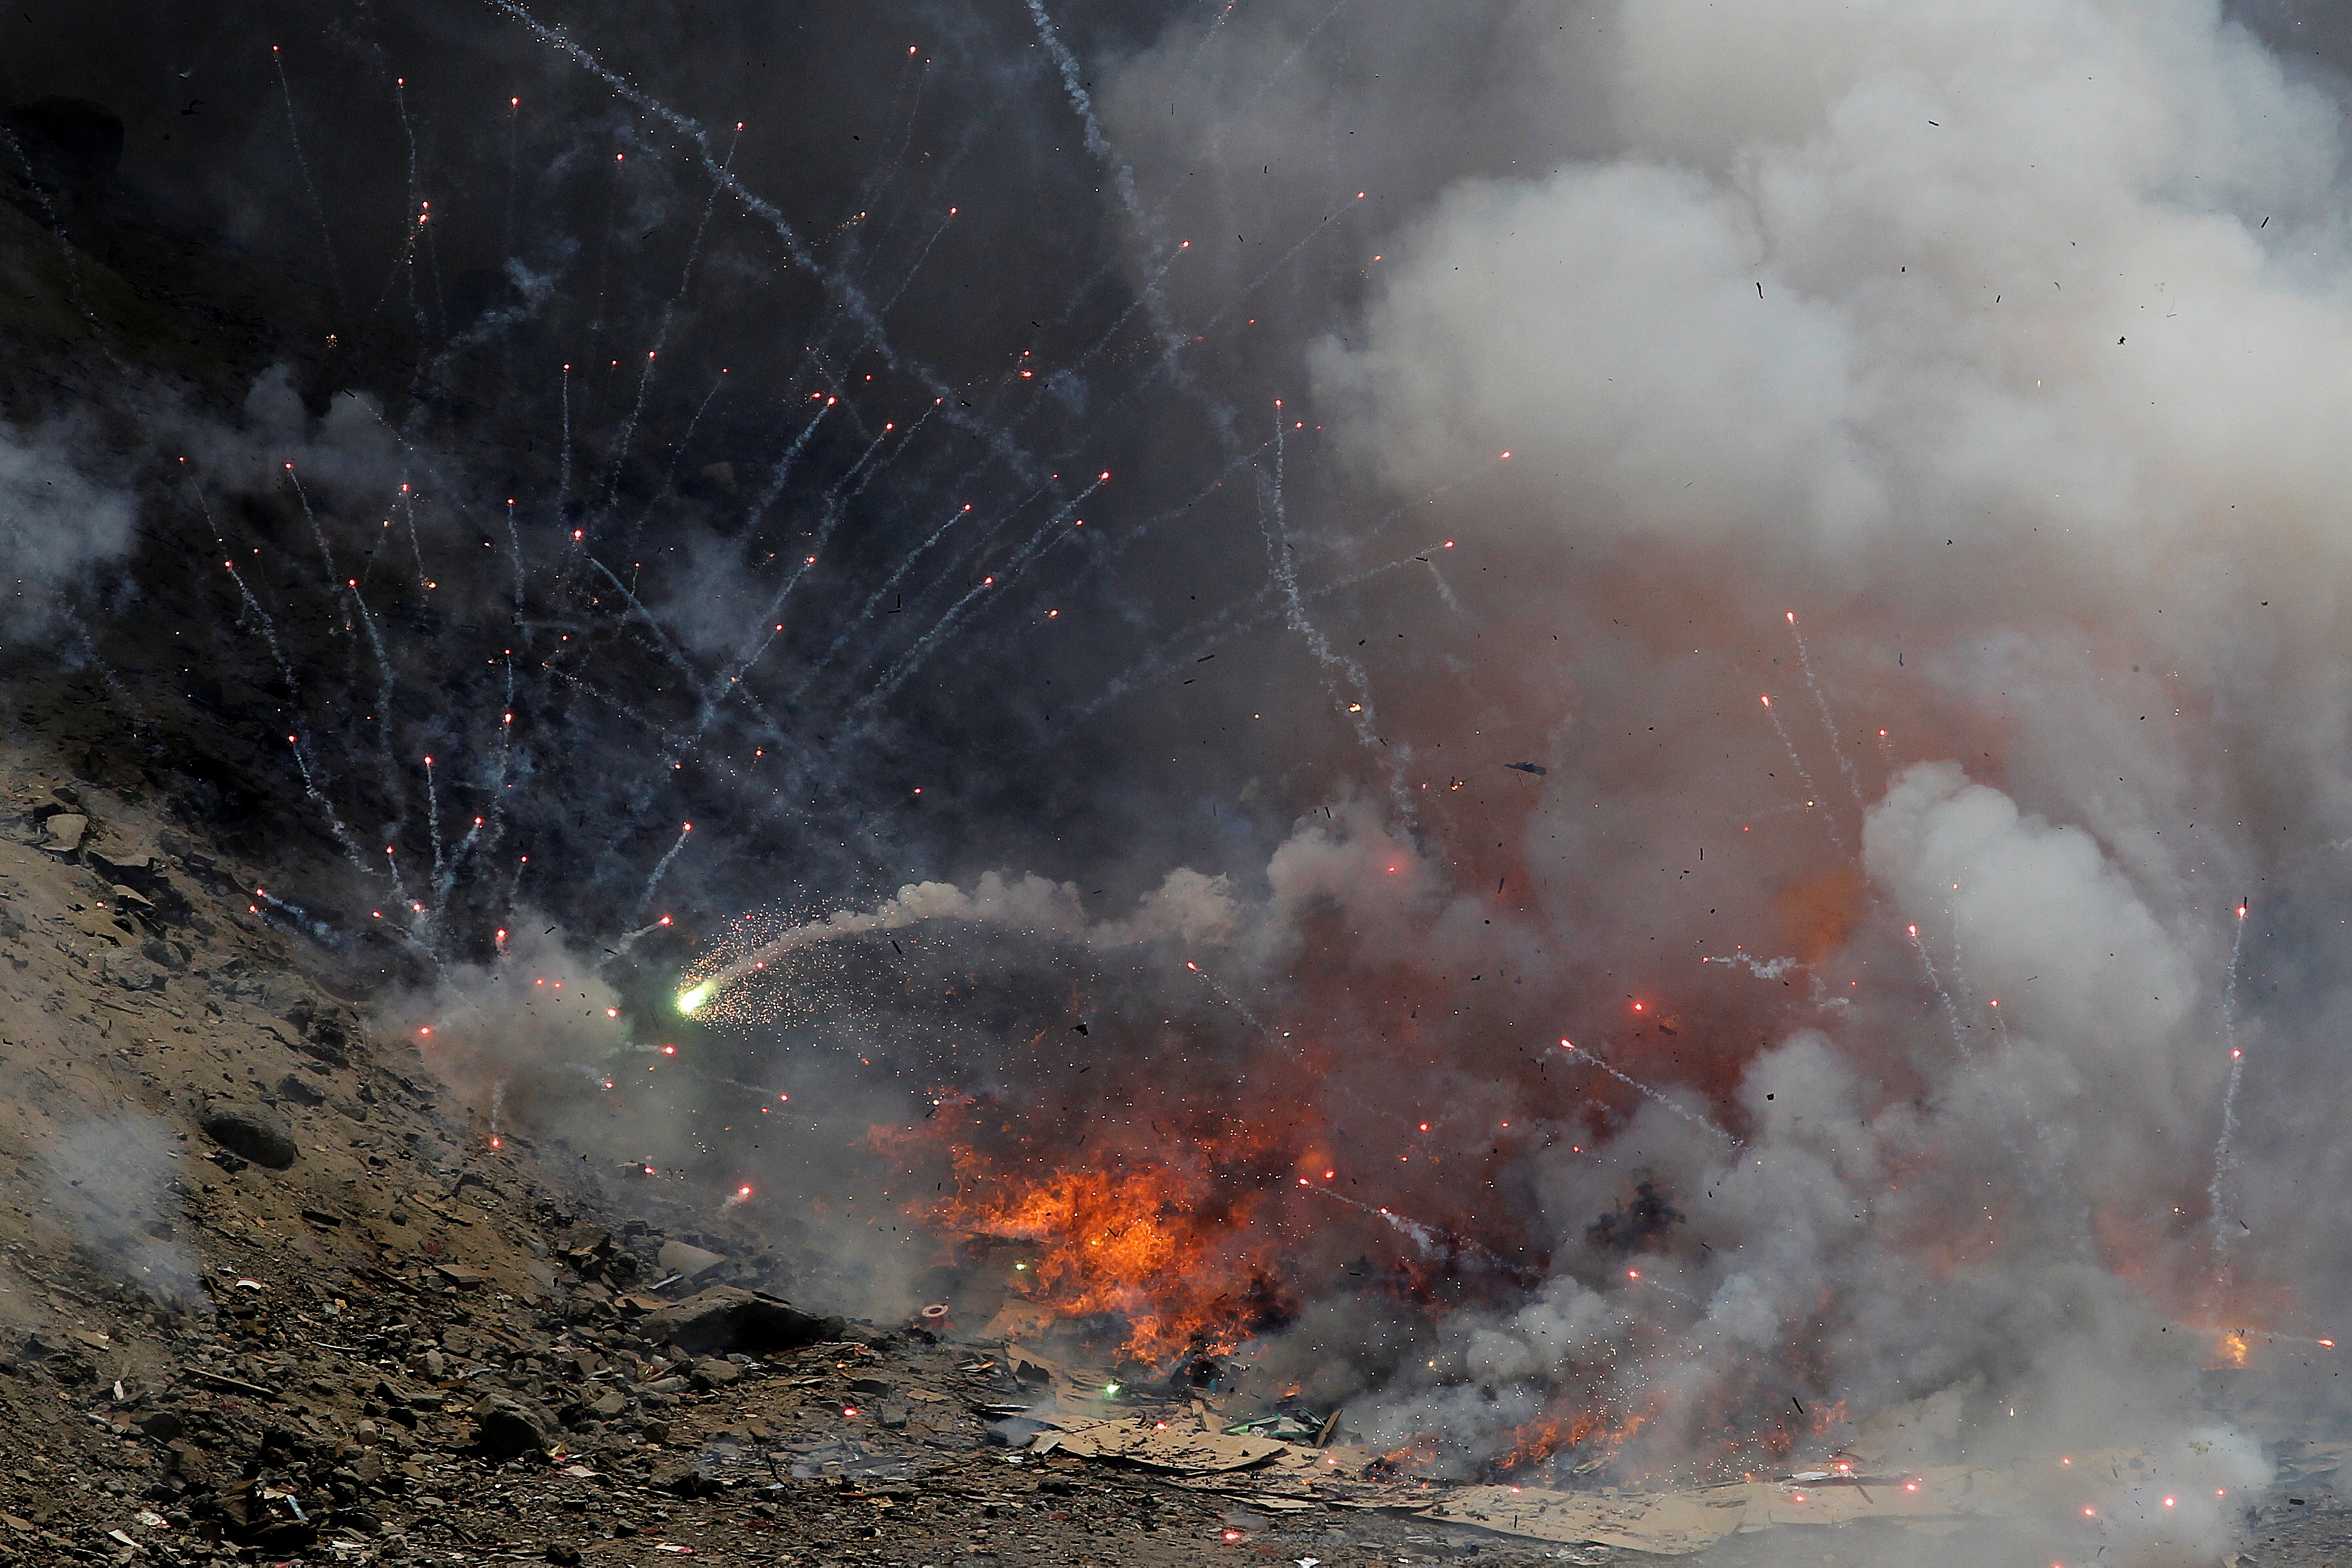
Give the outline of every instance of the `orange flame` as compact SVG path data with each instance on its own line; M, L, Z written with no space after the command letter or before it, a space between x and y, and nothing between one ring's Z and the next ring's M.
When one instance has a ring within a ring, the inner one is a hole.
M1149 1361L1189 1351L1226 1349L1249 1332L1286 1315L1265 1231L1251 1223L1265 1197L1287 1173L1289 1158L1244 1135L1171 1141L1134 1162L1110 1155L1102 1168L1037 1168L1024 1149L992 1152L980 1146L977 1107L950 1101L920 1139L944 1136L952 1179L947 1193L917 1205L917 1217L954 1233L1028 1243L1008 1285L1013 1294L1061 1319L1114 1314L1124 1322L1123 1351ZM904 1145L908 1138L877 1129L876 1141Z

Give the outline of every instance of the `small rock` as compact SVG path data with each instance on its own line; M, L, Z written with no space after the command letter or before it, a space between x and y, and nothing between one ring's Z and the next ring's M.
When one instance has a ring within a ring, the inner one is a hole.
M714 1358L707 1358L695 1364L689 1375L697 1387L704 1389L732 1385L742 1378L742 1369L731 1362Z
M715 1495L726 1490L726 1483L715 1475L690 1464L676 1463L660 1466L653 1472L649 1483L651 1487L689 1500Z
M102 977L123 989L134 991L160 990L164 988L167 977L164 970L140 955L121 951L108 953L100 961L99 967Z
M58 813L47 818L44 824L47 835L40 847L60 854L70 854L79 849L89 826L88 817L74 813Z
M276 1085L277 1091L283 1098L305 1106L313 1107L322 1104L326 1097L323 1092L295 1073L290 1072L284 1075Z
M558 1542L547 1544L542 1554L545 1561L561 1568L574 1568L583 1562L582 1552L576 1548L564 1543Z
M294 1164L299 1147L284 1131L255 1113L226 1109L207 1113L199 1124L202 1132L223 1148L248 1161L271 1169L284 1169Z

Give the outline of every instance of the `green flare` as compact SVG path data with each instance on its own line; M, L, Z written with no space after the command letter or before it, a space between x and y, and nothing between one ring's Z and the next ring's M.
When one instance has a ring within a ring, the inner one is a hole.
M715 988L715 982L706 980L682 990L677 998L677 1008L681 1014L690 1015L697 1011L709 998Z

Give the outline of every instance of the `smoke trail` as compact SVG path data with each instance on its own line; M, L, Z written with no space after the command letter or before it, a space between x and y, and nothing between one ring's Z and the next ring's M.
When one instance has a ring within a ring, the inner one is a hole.
M1834 759L1849 788L1850 794L1858 809L1864 804L1857 774L1840 740L1837 727L1811 663L1809 651L1793 611L1786 612L1787 623L1800 656L1801 669L1806 685L1812 696Z
M1775 731L1783 744L1790 761L1805 789L1808 798L1804 803L1809 808L1816 807L1822 795L1767 694L1760 699ZM1832 813L1822 809L1820 820L1825 833L1841 852L1845 852L1845 847Z
M1713 1134L1736 1148L1745 1148L1745 1143L1712 1122L1664 1093L1627 1075L1608 1062L1562 1038L1559 1042L1561 1048L1601 1069L1606 1073L1685 1121Z
M2208 1191L2212 1234L2211 1253L2217 1270L2222 1264L2229 1239L2226 1179L2238 1131L2236 1103L2242 1075L2242 1052L2235 1042L2235 990L2249 906L2242 899L2239 907L2223 992L2221 1012L2225 1047L2229 1050L2230 1067L2221 1106L2221 1127L2212 1155L2212 1174Z

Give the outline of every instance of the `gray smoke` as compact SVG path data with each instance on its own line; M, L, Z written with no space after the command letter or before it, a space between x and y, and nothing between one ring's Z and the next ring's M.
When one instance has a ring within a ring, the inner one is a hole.
M53 423L25 431L0 423L0 638L25 640L42 637L58 625L65 595L82 583L93 567L120 556L130 544L135 509L130 496L90 478L75 456L77 434L71 425Z
M125 1116L86 1122L64 1130L45 1153L43 1167L51 1213L68 1228L88 1260L156 1300L183 1310L210 1311L198 1259L175 1235L182 1207L173 1190L180 1156L172 1130L151 1117Z

